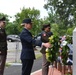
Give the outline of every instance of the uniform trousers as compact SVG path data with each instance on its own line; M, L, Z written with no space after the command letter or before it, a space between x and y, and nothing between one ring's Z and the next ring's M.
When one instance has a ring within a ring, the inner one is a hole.
M4 70L6 61L7 51L0 51L0 75L3 75L4 74Z
M47 61L46 56L45 54L42 54L42 60L43 58L42 65L42 75L48 75L50 62Z
M31 73L32 68L34 60L32 59L23 59L22 61L21 59L22 65L22 75L30 75Z

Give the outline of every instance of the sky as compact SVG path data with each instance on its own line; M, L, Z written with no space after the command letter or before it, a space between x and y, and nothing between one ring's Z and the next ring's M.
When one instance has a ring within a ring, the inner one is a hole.
M35 7L33 8L40 10L40 17L43 18L43 17L48 15L47 12L43 7L45 3L45 0L0 0L0 13L3 13L13 17L11 20L12 21L14 17L15 14L16 16L16 13L20 12L20 9L24 7L26 8L30 8L28 7L32 8Z

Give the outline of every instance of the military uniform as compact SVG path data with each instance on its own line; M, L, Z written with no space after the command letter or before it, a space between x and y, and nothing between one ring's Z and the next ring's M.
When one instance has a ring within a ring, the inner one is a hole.
M0 75L3 75L5 63L6 61L7 49L7 45L6 36L5 29L0 28Z
M45 53L46 47L43 46L40 52L42 53L43 60L42 63L42 75L48 75L49 68L50 62L48 62L46 58L46 53L45 55L46 51ZM48 38L52 35L54 34L52 32L48 32L42 31L41 36L41 40L44 44L45 43L49 42L49 39Z
M25 25L24 27L21 33L20 32L20 36L22 47L21 54L20 58L22 63L22 74L20 75L30 75L32 68L35 58L35 53L34 52L33 45L41 46L42 44L42 42L38 42L32 38L32 34L30 33L28 28L26 27L25 29ZM26 22L26 25L30 24L31 26L31 19L24 19L21 25L24 25Z
M41 34L41 40L44 44L45 43L49 42L49 39L48 38L52 35L54 34L52 32L48 32L42 31ZM45 51L46 47L42 47L41 51L40 52L44 54L45 54Z

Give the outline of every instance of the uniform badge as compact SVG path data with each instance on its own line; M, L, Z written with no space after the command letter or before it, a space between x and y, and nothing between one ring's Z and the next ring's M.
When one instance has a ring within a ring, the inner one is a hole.
M45 32L43 35L44 36L46 36Z

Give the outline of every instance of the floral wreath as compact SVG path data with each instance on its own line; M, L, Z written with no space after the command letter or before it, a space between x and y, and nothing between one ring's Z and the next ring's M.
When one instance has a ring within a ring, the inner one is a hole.
M69 47L68 48L67 44L71 43L72 40L70 36L66 36L66 39L61 42L60 38L56 35L51 35L53 36L49 37L49 41L51 45L51 48L47 48L46 51L46 58L48 61L53 63L53 62L57 60L58 56L61 56L61 60L63 64L67 64L66 63L68 57Z

